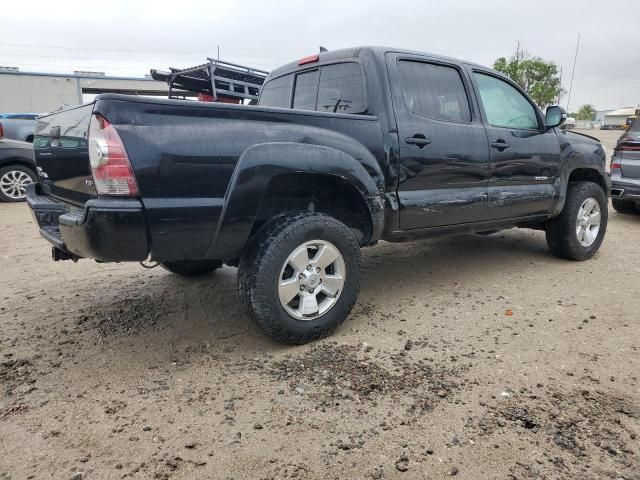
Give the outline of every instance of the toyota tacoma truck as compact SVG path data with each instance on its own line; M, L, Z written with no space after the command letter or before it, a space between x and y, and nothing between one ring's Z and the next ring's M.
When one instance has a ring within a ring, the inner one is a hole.
M98 96L92 103L39 118L33 147L41 181L29 186L27 199L43 237L53 245L53 260L91 258L100 262L153 261L173 273L187 276L205 274L225 265L238 266L238 294L249 315L276 341L302 343L329 335L350 313L359 292L363 259L359 249L384 241L403 242L422 237L489 232L514 227L544 229L550 251L558 257L585 261L598 251L606 231L609 179L605 171L605 151L597 139L558 129L566 115L559 106L548 107L545 116L519 86L501 74L479 65L424 53L381 47L364 47L319 53L271 71L263 86L257 106L203 103L108 94Z

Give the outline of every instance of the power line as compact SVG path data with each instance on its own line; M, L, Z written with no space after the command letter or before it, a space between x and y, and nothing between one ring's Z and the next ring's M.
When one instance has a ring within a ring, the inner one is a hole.
M574 60L571 78L569 91L568 94L567 107L567 111L571 110L570 109L570 101L573 83L577 59L580 40L580 33L578 36L575 55Z
M80 60L77 64L87 63L93 66L90 68L99 68L123 70L128 70L138 68L142 68L146 69L150 68L149 63L171 63L171 67L177 64L207 63L203 60L195 61L180 60L176 63L172 63L169 59L157 60L146 60L142 59L138 60L96 59L103 62L108 61L119 62L124 61L137 63L139 65L125 66L127 67L119 66L96 65L91 63L91 60L97 60L88 58L83 59L71 57L43 56L34 56L38 58L51 58L64 60L75 59ZM23 62L18 62L9 60L5 60L0 62L12 65L62 67L75 68L79 65L59 64L47 64ZM261 66L273 68L281 66L281 64L256 62L251 62L251 66ZM233 55L226 58L234 59Z
M0 46L19 47L35 48L58 49L70 50L93 51L110 52L133 53L158 53L174 55L211 55L211 50L203 51L179 51L157 50L123 49L109 49L82 47L73 47L48 45L26 44L0 43ZM286 57L262 55L240 53L227 50L228 53L238 56L242 56L260 58L268 58L282 60L291 60L292 57Z

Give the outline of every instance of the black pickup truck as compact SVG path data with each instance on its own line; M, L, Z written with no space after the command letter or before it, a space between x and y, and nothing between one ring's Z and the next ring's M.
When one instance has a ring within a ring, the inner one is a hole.
M238 295L249 314L276 340L301 344L329 334L349 315L359 293L362 260L359 249L382 240L400 242L426 236L489 232L512 227L543 229L551 252L564 259L585 260L597 253L606 231L609 179L605 171L605 152L597 139L557 129L565 115L560 107L549 107L545 116L515 83L488 68L453 59L391 48L365 47L321 53L278 68L266 78L257 106L214 104L174 100L162 100L110 94L97 96L93 103L39 118L34 145L40 181L29 188L28 201L43 237L53 244L53 260L92 258L100 262L152 261L179 275L205 274L225 264L238 267Z

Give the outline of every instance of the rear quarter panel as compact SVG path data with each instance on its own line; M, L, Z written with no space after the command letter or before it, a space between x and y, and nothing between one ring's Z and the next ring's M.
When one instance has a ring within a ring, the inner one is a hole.
M102 114L114 125L122 139L133 166L147 216L151 236L153 257L157 260L215 258L216 247L212 245L223 209L229 183L241 154L251 146L276 142L288 142L332 147L358 159L383 188L384 176L380 172L386 161L386 154L383 147L381 127L376 117L333 114L253 107L166 101L161 102L127 101L112 99L98 99L94 111Z

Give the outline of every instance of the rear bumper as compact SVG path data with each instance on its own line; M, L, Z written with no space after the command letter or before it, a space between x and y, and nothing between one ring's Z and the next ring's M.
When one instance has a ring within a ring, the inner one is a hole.
M640 181L631 183L627 182L617 181L613 180L611 187L611 197L614 198L633 200L640 201Z
M81 258L90 258L106 262L129 261L141 261L147 258L150 251L143 206L139 200L103 199L87 200L83 210L69 212L66 205L42 194L41 185L36 183L29 186L27 190L27 201L33 216L38 224L41 236L51 243L55 248Z

